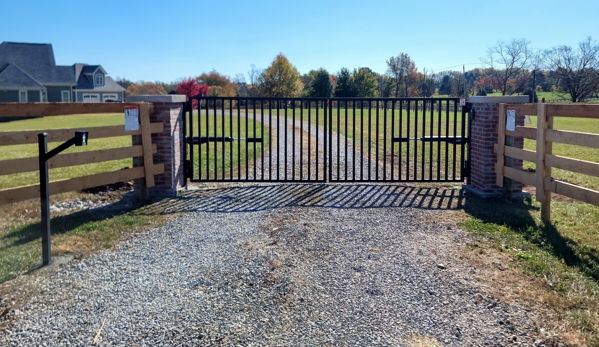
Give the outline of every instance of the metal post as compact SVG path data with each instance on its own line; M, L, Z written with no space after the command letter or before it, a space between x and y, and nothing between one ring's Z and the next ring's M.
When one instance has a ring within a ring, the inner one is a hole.
M536 103L535 99L535 95L537 91L537 86L536 88L537 82L537 68L535 68L532 74L532 102L533 104Z
M41 225L40 229L42 242L42 247L43 265L49 265L51 258L51 237L50 214L49 189L49 181L47 155L47 133L38 133L39 155L40 190L41 212Z

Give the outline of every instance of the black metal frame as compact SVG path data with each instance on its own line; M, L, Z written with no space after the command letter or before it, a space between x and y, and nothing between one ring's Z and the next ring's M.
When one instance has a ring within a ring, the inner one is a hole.
M185 176L192 182L437 182L461 182L469 176L470 136L471 115L467 106L458 110L460 98L274 98L252 97L204 97L199 95L191 98L185 106L184 124L186 137L184 155L186 161ZM253 153L252 157L241 158L242 143L246 154ZM193 103L198 104L197 117L193 116ZM346 156L342 164L341 155ZM286 130L294 127L292 133Z

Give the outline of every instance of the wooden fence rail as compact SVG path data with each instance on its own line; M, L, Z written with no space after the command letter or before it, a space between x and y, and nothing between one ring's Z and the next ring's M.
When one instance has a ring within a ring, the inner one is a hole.
M153 155L157 150L156 145L151 143L151 134L163 132L163 123L149 123L149 116L153 109L153 105L146 103L30 103L26 104L12 103L0 104L0 117L21 117L103 113L124 113L125 106L134 106L139 108L140 130L126 131L123 125L115 126L91 127L86 129L89 133L90 140L122 136L142 136L142 145L72 153L60 154L49 160L49 168L56 168L95 163L137 157L143 157L143 166L127 169L85 176L54 181L50 183L50 194L55 194L78 190L135 179L144 179L146 188L154 186L154 175L164 173L164 164L153 165ZM47 132L49 142L63 142L73 137L74 129L55 129L51 130L20 131L14 132L0 132L0 147L12 145L31 144L38 142L37 134L41 132ZM40 191L39 183L25 186L9 188L0 190L0 205L16 202L39 197ZM39 170L38 157L31 157L6 160L0 161L0 175L14 174Z
M599 119L599 105L579 105L575 104L563 105L544 104L500 104L499 109L498 139L499 143L495 145L494 150L498 158L495 170L497 177L496 185L503 187L504 177L516 180L524 184L536 187L536 199L542 204L541 213L542 221L550 223L550 215L551 193L555 193L588 203L599 206L599 191L594 190L557 180L551 177L551 169L556 168L592 176L599 177L599 163L558 156L552 153L552 143L558 143L595 148L599 148L599 134L557 130L553 129L554 117L592 118ZM518 126L513 131L506 131L506 113L508 107L515 108L516 114L537 115L537 128ZM536 140L536 151L525 150L506 145L506 136L519 137ZM534 173L522 171L505 165L505 157L518 159L536 163L536 169Z

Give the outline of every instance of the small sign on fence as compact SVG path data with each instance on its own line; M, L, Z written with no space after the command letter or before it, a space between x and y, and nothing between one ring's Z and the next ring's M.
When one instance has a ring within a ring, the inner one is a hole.
M139 108L136 106L125 106L124 110L125 116L125 130L128 131L134 131L139 130Z
M459 105L463 107L466 106L466 98L460 98L460 103Z
M515 131L516 123L516 111L515 107L507 107L506 127L507 132L508 131Z

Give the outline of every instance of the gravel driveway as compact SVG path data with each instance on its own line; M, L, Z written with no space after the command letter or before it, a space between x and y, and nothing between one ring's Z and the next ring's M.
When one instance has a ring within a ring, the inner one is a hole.
M87 259L71 263L44 276L34 276L33 281L42 291L27 307L15 313L13 329L0 333L0 344L10 346L90 346L103 326L96 345L105 346L470 346L543 345L536 322L542 319L522 305L505 303L487 295L469 280L476 270L457 259L468 237L451 222L432 222L431 212L443 217L443 209L459 208L460 198L457 190L445 189L434 205L424 199L421 189L398 185L279 184L275 185L245 185L211 188L187 193L160 206L166 212L189 212L172 220L167 226L153 229Z

